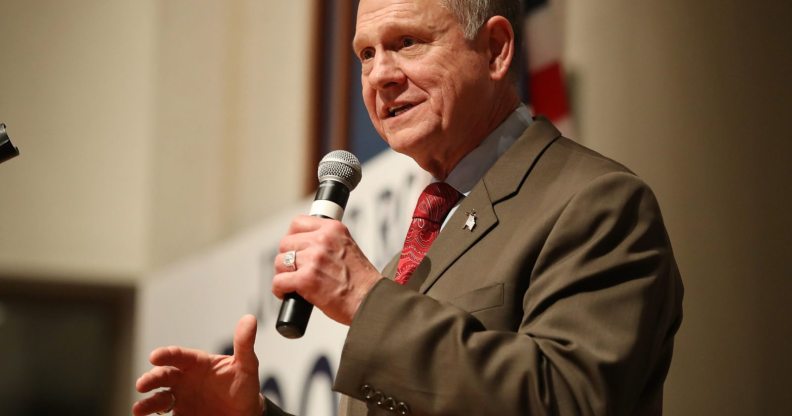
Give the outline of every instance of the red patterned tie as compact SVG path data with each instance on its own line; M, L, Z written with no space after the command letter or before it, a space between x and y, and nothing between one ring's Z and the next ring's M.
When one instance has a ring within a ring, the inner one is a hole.
M444 219L455 204L459 201L461 194L445 182L436 182L427 186L419 197L405 241L399 261L395 278L396 282L403 285L407 283L410 277L427 252L440 231Z

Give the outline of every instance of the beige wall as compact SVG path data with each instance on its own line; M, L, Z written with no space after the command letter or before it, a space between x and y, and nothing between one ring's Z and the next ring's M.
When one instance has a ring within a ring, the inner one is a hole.
M5 122L23 156L0 166L0 274L111 282L132 282L146 271L197 250L251 224L301 196L306 150L311 2L147 0L132 1L114 0L34 1L4 0L0 12L0 121Z
M152 173L151 242L152 264L161 265L187 254L251 225L302 196L302 187L307 148L310 66L311 10L309 1L286 2L191 0L159 2L159 33L157 38L156 129L152 159L154 167Z
M252 0L69 0L1 0L0 5L0 118L23 155L0 166L0 289L8 278L35 283L39 279L132 286L150 270L195 252L258 221L302 196L308 117L311 1L267 2ZM130 404L129 371L132 311L119 317L119 374L113 414L128 414ZM34 292L43 286L29 285Z
M789 41L792 37L792 3L785 1L746 2L733 0L707 1L668 0L651 2L567 0L567 58L575 90L574 105L582 142L627 164L650 183L658 194L686 287L685 316L666 390L666 413L670 415L792 415L789 375L792 371L791 317L792 273L787 259L792 245L790 190L792 145L787 113L792 105L792 58Z
M154 1L14 1L4 0L0 12L0 120L8 125L9 134L21 149L22 157L0 165L0 270L6 273L63 276L127 276L139 270L147 258L149 187L149 150L152 142L153 66Z

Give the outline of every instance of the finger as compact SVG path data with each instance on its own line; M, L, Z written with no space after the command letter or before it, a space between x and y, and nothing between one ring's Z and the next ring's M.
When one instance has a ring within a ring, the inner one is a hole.
M178 368L182 370L187 371L199 363L201 359L207 357L207 353L203 351L175 346L156 348L150 355L149 360L153 365L160 366L170 366Z
M322 224L327 221L333 221L328 219L324 218L306 215L301 215L294 218L291 223L288 232L289 235L303 233L317 230L317 229L321 228Z
M305 297L304 293L311 291L306 285L310 284L310 280L305 277L306 270L296 270L298 271L280 273L273 276L272 289L273 294L280 299L283 299L285 294L295 292Z
M309 246L311 244L312 240L311 234L306 232L296 234L288 234L284 236L281 240L279 244L279 253L284 253L293 250L297 251L302 250Z
M258 360L254 351L254 347L257 329L257 322L254 316L249 314L242 317L239 321L236 327L233 344L234 346L234 358L240 362L245 367L257 370L258 366Z
M133 406L132 411L134 416L141 416L153 414L157 412L164 412L168 411L173 407L175 396L169 391L160 391L148 397L137 402Z
M181 377L182 371L174 367L167 366L165 367L155 367L141 376L136 383L136 390L141 393L145 393L158 388L168 387L172 387L177 384Z
M274 269L276 274L279 273L294 272L298 267L298 258L300 252L295 250L294 262L293 263L294 266L287 266L283 263L287 253L288 252L280 253L275 257L273 264Z

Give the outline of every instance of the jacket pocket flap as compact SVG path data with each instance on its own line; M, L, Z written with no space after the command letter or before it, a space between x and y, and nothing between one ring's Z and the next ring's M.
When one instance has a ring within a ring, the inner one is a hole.
M466 293L449 300L450 303L470 313L502 305L504 302L504 283L497 283L492 285L477 289Z

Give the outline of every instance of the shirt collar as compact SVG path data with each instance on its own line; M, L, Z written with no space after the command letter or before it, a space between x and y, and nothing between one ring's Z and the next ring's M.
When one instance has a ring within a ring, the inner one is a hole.
M522 134L532 121L531 114L525 105L520 104L514 112L483 140L481 144L465 156L450 173L444 181L466 196L498 159Z

